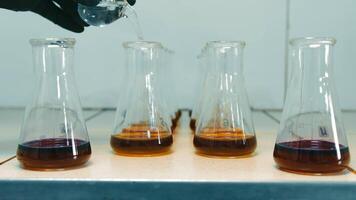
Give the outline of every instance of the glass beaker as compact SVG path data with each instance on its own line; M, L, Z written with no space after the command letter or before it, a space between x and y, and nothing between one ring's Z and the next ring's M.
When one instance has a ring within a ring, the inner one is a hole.
M111 23L121 18L128 18L134 27L139 39L143 40L143 35L138 19L137 15L135 11L131 6L131 5L135 4L135 0L97 0L95 5L88 5L78 4L78 12L80 17L88 24L93 26L97 26L101 27Z
M163 76L159 74L162 63L162 54L164 51L161 44L157 42L139 41L141 42L127 42L123 44L126 52L126 59L128 81L126 85L125 93L126 103L123 107L118 110L115 122L114 131L111 137L111 146L116 153L123 155L143 156L158 155L168 153L173 142L173 137L170 129L171 122L167 112L165 101L162 97L161 93L163 85L159 84Z
M74 79L73 64L75 39L69 39L47 38L49 39L34 39L30 40L33 50L33 54L35 70L37 77L37 83L32 103L27 106L20 134L20 141L17 151L17 157L20 162L25 168L41 169L64 168L84 164L90 158L91 150L86 126L81 111L81 106Z
M209 86L203 95L204 100L201 109L196 132L194 138L194 143L198 154L218 156L226 156L231 157L247 155L253 153L257 145L251 113L246 90L244 85L243 68L243 49L246 43L239 41L216 41L207 43L206 55L210 66L207 74L208 80L212 83L207 83Z
M291 70L286 99L279 131L274 150L274 160L280 168L288 171L312 173L322 173L337 172L342 170L349 164L350 156L347 141L336 94L333 77L333 47L337 41L333 38L298 38L290 41L291 49Z

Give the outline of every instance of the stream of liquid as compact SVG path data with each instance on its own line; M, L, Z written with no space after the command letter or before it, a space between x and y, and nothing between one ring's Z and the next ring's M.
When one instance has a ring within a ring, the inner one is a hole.
M127 19L130 23L134 29L135 32L137 36L138 41L139 40L144 40L144 36L143 33L139 20L138 16L136 12L132 7L128 6L127 10L128 10L125 15Z

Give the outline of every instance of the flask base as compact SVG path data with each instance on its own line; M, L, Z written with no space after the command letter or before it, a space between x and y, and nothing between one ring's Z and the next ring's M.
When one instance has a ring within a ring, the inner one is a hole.
M18 145L17 154L17 158L23 168L35 170L59 170L63 169L70 168L82 165L88 161L91 155L91 147L89 142L81 140L76 139L74 140L75 148L72 144L72 140L70 140L59 138L53 138L49 139L35 140Z
M256 148L257 144L256 137L251 135L244 135L240 133L238 134L236 133L226 132L224 133L214 133L198 135L199 136L195 135L193 142L197 152L197 154L201 155L219 157L247 157L252 156Z
M167 136L162 136L160 137L154 136L150 138L142 138L136 137L135 139L135 134L131 133L132 137L123 134L119 134L111 136L111 146L115 153L119 155L130 156L137 156L142 157L149 156L147 157L154 156L159 156L169 154L171 153L171 147L173 143L173 138L171 135Z
M345 170L350 161L350 156L348 147L341 145L339 145L338 151L335 144L331 142L326 141L316 140L300 140L302 141L285 142L276 144L274 151L274 159L280 169L286 171L295 173L310 174L318 175L319 174L331 174L341 172Z

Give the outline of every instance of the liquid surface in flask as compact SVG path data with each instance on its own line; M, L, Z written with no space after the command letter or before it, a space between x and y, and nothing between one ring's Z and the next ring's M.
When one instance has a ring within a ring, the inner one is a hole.
M166 153L170 151L170 148L173 142L173 136L168 132L163 130L151 129L147 125L141 124L133 125L131 127L123 129L121 133L111 136L111 146L115 152L119 154L130 155L136 155L147 156Z
M274 159L278 166L282 169L298 172L313 173L330 173L342 171L349 164L350 160L349 148L340 144L339 148L335 143L326 141L318 140L301 140L297 141L277 143L274 150Z
M201 131L199 135L195 135L193 143L197 150L197 154L202 154L218 156L230 156L228 157L248 155L254 152L257 146L256 137L253 135L248 135L243 133L241 129L226 129L222 128L216 129L210 128L206 128Z
M23 143L18 145L17 154L17 158L20 162L25 168L44 169L50 169L55 168L57 169L71 167L83 164L89 160L91 153L91 148L89 142L77 139L71 140L60 138L51 138L47 139L35 140Z

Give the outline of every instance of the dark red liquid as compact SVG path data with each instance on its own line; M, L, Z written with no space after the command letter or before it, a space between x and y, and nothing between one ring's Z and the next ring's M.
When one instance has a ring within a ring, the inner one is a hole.
M91 147L89 142L77 139L73 141L71 140L59 138L53 138L49 139L36 140L28 142L18 145L17 154L17 158L24 168L53 169L58 168L58 169L76 166L81 165L88 161L90 157L91 153Z
M128 128L123 129L122 133L117 134L111 136L111 146L116 153L124 155L140 156L144 156L157 155L164 154L170 151L170 147L171 147L173 143L173 139L172 135L168 132L163 130L152 130L146 125L139 126L135 125Z
M199 135L195 135L193 142L199 154L211 155L216 156L228 156L228 157L249 155L255 151L257 144L255 135L248 135L244 134L241 130L237 130L231 131L233 130L219 129L215 129L213 130L204 130L199 133Z
M350 160L349 148L343 145L339 145L339 157L338 154L337 147L334 143L325 141L317 140L300 140L302 141L285 142L276 144L274 151L274 159L277 164L282 169L298 172L315 173L330 173L342 171L349 164Z

